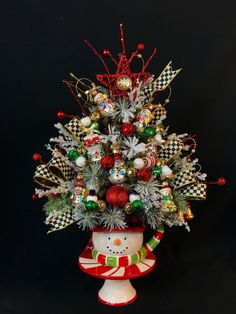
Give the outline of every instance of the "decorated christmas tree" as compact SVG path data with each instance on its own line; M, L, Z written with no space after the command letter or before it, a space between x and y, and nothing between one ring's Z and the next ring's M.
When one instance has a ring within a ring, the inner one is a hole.
M42 161L37 167L33 179L40 187L36 187L34 198L48 197L44 207L46 218L46 224L50 226L49 233L63 229L75 223L80 229L93 231L93 238L79 264L83 270L97 277L108 279L112 271L103 269L98 275L99 266L125 268L124 272L115 279L133 278L140 276L145 264L150 267L143 272L150 271L154 266L155 259L151 252L159 242L163 233L163 226L182 226L189 230L188 221L193 218L190 201L195 200L204 200L206 196L206 174L201 172L201 168L195 155L196 145L194 137L186 133L182 134L168 133L168 126L164 124L171 95L170 84L182 69L174 70L170 61L157 77L148 72L148 67L156 52L156 48L146 62L142 58L143 43L138 44L137 49L128 57L126 52L122 25L120 25L122 51L117 60L108 49L103 50L103 57L87 40L86 43L100 60L105 68L105 73L96 75L97 82L71 74L69 80L64 81L70 91L80 106L80 111L73 116L69 116L63 112L58 112L58 118L66 120L64 124L60 123L54 124L60 134L50 139L50 143L45 146L51 151L52 157L47 163L43 163L39 154L34 154L33 159ZM140 235L146 226L156 231L153 237L144 247ZM141 63L140 72L131 72L130 64L135 61ZM113 62L116 69L115 73L108 68L106 59ZM101 291L100 298L103 303L111 303ZM85 267L85 260L95 261L93 267ZM132 302L136 296L132 296L130 300L113 302L119 304ZM217 184L224 184L224 178L219 178ZM100 238L105 232L105 238Z

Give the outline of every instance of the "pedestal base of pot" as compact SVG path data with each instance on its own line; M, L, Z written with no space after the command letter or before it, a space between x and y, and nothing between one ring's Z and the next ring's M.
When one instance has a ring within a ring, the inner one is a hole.
M99 301L106 305L111 306L124 306L129 304L136 300L137 296L136 290L133 287L130 282L130 280L126 279L128 280L105 280L104 284L103 285L98 294L98 297Z
M145 260L139 263L131 265L127 267L115 267L102 265L95 261L92 256L92 252L93 246L89 243L85 250L81 254L78 259L78 264L81 269L86 273L97 278L105 279L104 285L100 290L98 294L98 299L104 304L111 306L124 306L129 304L136 300L137 296L135 289L132 286L129 279L138 278L147 274L152 271L156 264L155 257L151 251Z

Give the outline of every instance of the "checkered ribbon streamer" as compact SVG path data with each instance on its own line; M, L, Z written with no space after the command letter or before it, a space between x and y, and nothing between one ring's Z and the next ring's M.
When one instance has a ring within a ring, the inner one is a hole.
M51 225L52 227L47 233L47 234L52 233L52 232L61 230L74 223L75 221L72 216L72 211L73 210L69 209L65 211L64 211L47 218L47 219L44 224Z
M146 85L143 90L142 90L140 95L143 97L143 103L144 105L152 102L153 98L154 98L153 95L157 90L157 85L158 85L156 81L155 81L153 82L152 82Z
M157 122L160 122L166 118L167 111L165 109L162 105L158 105L156 109L155 108L153 112L152 110L152 114L154 117L151 122L150 125L151 126L156 126Z
M203 183L194 183L196 184L192 184L180 190L180 193L188 199L197 200L204 200L206 199L206 195L207 185Z
M178 189L185 186L196 182L196 180L191 170L183 170L175 175L175 179L172 181L171 185L172 185L174 189Z
M60 179L56 176L52 174L49 170L47 165L43 164L41 165L39 165L36 169L34 177L34 181L45 188L51 188L60 185Z
M59 157L53 157L48 164L48 168L49 170L52 174L60 179L65 180L65 181L73 179L74 173L73 169L68 166L63 160L62 158L58 156Z
M179 154L183 148L184 146L183 142L179 139L175 138L170 140L169 140L159 152L158 159L159 159L166 162L173 158L175 156Z
M164 90L171 82L174 78L181 70L182 69L174 70L173 72L172 68L171 63L170 61L169 63L164 69L160 75L156 80L145 86L141 93L141 95L143 98L143 103L145 104L149 103L153 100L153 96L155 92Z
M181 70L181 69L176 70L172 70L171 61L170 61L168 65L165 68L158 78L156 79L154 83L157 83L157 91L161 91L165 89L171 82L174 78Z
M76 118L73 118L69 123L64 125L64 128L68 131L74 136L77 141L82 142L84 137L85 135L86 137L86 133L82 131L80 123L80 120Z

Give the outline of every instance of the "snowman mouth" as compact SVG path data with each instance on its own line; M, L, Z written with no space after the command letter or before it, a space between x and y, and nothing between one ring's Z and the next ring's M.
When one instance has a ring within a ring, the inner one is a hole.
M107 245L107 249L109 249L109 252L113 254L121 254L125 253L128 249L128 246L126 247L122 250L116 250L112 249L108 246Z

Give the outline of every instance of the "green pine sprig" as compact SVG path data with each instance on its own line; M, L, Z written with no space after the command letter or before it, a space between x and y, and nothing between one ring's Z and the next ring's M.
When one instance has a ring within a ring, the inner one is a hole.
M48 201L44 204L43 208L47 215L48 215L51 213L60 211L65 210L71 208L72 204L72 200L70 197L70 193L61 193L60 195L56 196L49 196L49 197Z

